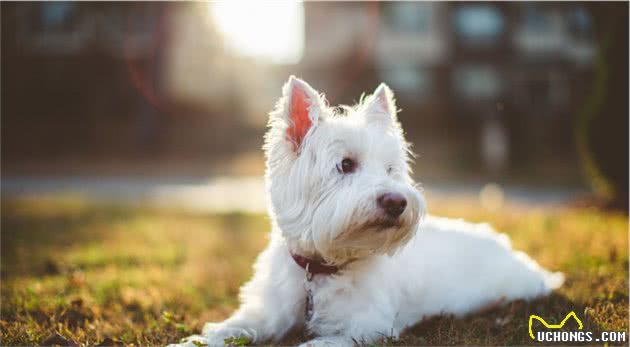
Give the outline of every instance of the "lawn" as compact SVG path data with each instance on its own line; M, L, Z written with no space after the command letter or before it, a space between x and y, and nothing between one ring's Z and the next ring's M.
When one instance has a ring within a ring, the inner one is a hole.
M205 321L221 321L237 306L238 287L251 275L251 266L258 252L265 246L269 223L265 215L231 214L201 214L178 210L151 209L88 203L81 199L34 200L2 201L1 303L0 332L2 345L68 344L91 345L163 345L199 331ZM519 302L462 319L443 316L430 319L410 329L396 342L383 339L383 344L409 345L541 345L528 336L528 319L530 314L540 315L550 323L557 323L572 310L581 318L586 331L628 331L628 219L625 214L577 208L518 206L505 207L493 212L482 209L473 200L429 201L432 213L489 222L512 237L515 248L524 250L546 267L567 273L567 282L559 291L550 297L527 303ZM287 338L283 344L299 342L304 338L298 334Z

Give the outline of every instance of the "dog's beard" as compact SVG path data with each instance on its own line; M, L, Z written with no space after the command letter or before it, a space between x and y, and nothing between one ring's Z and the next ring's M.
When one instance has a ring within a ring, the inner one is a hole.
M403 223L400 219L396 218L382 217L378 217L365 223L362 227L363 229L368 230L375 229L375 231L385 231L389 229L397 229L403 227Z
M313 236L315 245L319 254L330 263L342 264L351 260L369 257L379 254L385 254L392 255L406 244L414 235L420 220L424 212L423 198L418 194L410 197L409 209L398 218L390 218L386 216L377 208L365 208L365 206L356 206L355 210L347 209L348 214L328 219L315 230Z
M396 251L404 246L413 236L417 228L413 225L402 225L398 222L391 226L389 220L386 224L370 222L363 227L358 229L341 232L333 241L334 246L326 250L326 256L332 259L336 263L341 263L350 259L359 259L364 258L378 254L384 254L393 255Z

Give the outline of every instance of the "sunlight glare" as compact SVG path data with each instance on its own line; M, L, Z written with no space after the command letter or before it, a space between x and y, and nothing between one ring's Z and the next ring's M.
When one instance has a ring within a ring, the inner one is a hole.
M302 57L304 48L304 11L302 3L293 1L271 2L262 2L219 1L209 4L209 9L212 19L218 30L223 36L227 47L240 55L270 60L271 62L281 64L294 64L299 62Z

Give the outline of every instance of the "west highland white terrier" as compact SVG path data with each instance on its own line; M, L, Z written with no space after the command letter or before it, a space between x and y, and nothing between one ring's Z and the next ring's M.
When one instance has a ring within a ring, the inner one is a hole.
M228 344L231 337L257 344L281 340L290 330L301 329L314 338L303 345L349 346L356 342L373 343L384 337L396 338L407 328L427 317L446 313L460 316L477 311L494 303L520 299L530 299L548 294L563 283L563 275L545 270L524 253L513 250L506 235L497 233L488 224L474 224L463 221L427 216L423 195L410 176L410 150L397 117L397 111L392 91L384 84L354 107L330 108L323 97L304 81L291 76L282 89L283 95L270 115L269 128L265 138L266 179L272 228L269 245L259 256L255 264L253 278L241 288L239 309L223 323L207 323L202 334L184 339L184 344L194 346L193 341L211 346Z

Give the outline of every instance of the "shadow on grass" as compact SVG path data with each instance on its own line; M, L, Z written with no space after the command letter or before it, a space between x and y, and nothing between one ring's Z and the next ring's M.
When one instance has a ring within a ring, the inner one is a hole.
M577 341L564 343L552 342L541 342L532 340L529 334L529 315L536 315L541 317L550 324L558 324L571 312L575 312L583 324L582 332L592 332L593 340L601 334L605 329L592 319L587 305L573 301L561 294L555 293L547 297L528 302L522 300L481 313L471 315L458 319L452 316L439 316L430 318L407 330L394 345L491 345L575 345L581 343ZM562 329L548 329L535 319L531 327L535 336L537 331L579 331L579 324L573 320L568 320ZM619 298L619 303L623 302L627 303L627 298Z
M509 304L460 318L456 318L451 315L444 315L431 317L405 330L399 339L395 340L389 337L385 337L379 342L368 346L447 346L456 345L479 346L564 345L584 344L601 346L603 342L594 341L607 329L592 318L593 313L587 304L578 303L569 299L562 294L554 293L549 296L528 302L523 300L515 301ZM583 325L581 330L578 323L574 320L568 320L562 329L548 329L537 320L533 320L532 329L535 336L537 332L543 331L582 331L592 333L592 342L541 342L532 340L529 334L529 315L536 315L542 317L549 324L558 324L571 312L575 312ZM307 336L301 331L293 331L276 345L282 346L299 344L308 340ZM610 304L623 304L627 305L627 298L619 297ZM627 347L627 342L608 342L609 346L623 345Z

